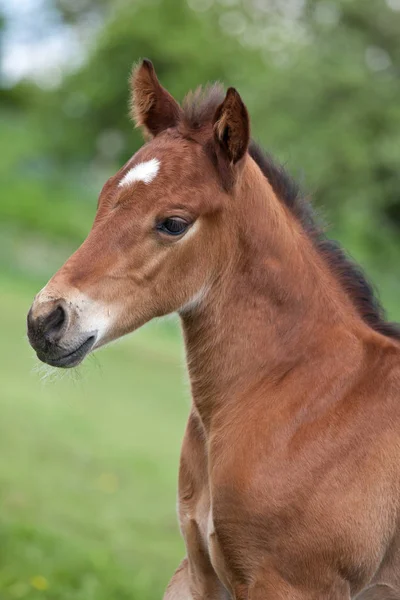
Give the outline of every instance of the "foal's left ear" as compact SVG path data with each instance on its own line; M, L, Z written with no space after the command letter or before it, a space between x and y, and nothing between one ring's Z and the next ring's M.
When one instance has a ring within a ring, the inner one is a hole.
M246 153L250 139L250 125L248 112L239 94L235 89L231 87L227 91L226 97L217 109L214 119L214 135L217 142L228 159L231 164L237 163Z
M149 136L155 136L164 130L177 125L181 114L181 109L178 103L160 83L157 77L152 63L145 58L141 63L134 68L131 77L131 115L138 127L142 127Z

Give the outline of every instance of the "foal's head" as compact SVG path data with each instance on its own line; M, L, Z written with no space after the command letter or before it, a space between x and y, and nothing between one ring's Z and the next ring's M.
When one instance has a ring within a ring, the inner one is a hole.
M92 350L137 328L154 317L177 311L190 310L201 302L225 268L232 253L232 230L235 226L235 217L232 208L236 185L246 164L246 155L249 142L249 123L247 111L238 93L232 87L222 99L219 87L209 91L206 103L199 93L192 95L183 109L160 84L150 61L144 61L132 74L132 112L137 124L143 128L149 140L118 173L109 179L100 194L97 212L92 229L82 245L53 277L35 299L28 316L28 333L30 341L40 359L54 366L74 367Z

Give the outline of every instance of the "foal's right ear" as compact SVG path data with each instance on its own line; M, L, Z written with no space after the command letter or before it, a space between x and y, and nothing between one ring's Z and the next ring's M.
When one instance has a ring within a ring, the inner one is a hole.
M131 115L137 126L142 127L146 133L152 137L155 136L167 128L176 126L180 118L181 112L181 108L174 98L163 88L158 80L153 66L150 60L144 59L141 63L134 68L131 77Z
M250 125L248 112L238 92L233 88L229 88L224 100L217 109L214 119L214 136L223 154L230 164L234 165L244 156L247 151L250 140Z

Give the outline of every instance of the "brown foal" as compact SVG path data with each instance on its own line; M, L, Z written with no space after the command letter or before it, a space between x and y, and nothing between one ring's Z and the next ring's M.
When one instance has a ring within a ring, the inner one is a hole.
M189 95L181 107L161 85L149 60L134 69L132 113L150 139L102 189L94 225L86 240L36 297L28 316L28 336L40 359L54 366L71 367L79 363L91 350L132 331L154 317L177 311L182 322L193 401L182 449L179 480L179 518L188 553L167 587L165 600L279 600L400 599L400 330L384 321L384 315L361 271L316 227L310 209L289 177L251 142L248 113L238 93L231 87L225 95L217 85Z

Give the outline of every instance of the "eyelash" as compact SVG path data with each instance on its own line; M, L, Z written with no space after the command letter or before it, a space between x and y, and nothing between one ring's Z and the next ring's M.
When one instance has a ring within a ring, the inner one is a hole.
M157 231L170 236L177 237L181 235L186 232L190 225L190 223L184 219L180 217L168 217L159 222L156 227Z

